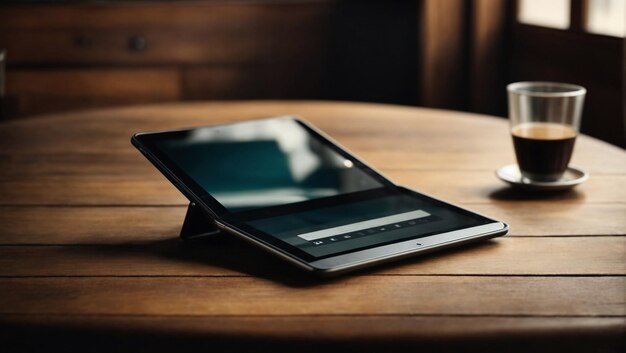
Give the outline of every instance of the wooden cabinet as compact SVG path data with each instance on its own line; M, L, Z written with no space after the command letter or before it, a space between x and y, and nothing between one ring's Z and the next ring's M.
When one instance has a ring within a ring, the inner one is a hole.
M331 2L325 1L305 2L202 2L108 3L52 5L33 4L0 6L0 48L7 49L7 94L14 116L19 116L78 108L193 99L298 98L317 98L320 94L324 58L327 47Z

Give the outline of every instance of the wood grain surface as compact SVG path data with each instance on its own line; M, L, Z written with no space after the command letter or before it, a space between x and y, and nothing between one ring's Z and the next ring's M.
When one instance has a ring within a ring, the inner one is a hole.
M490 351L622 351L626 319L626 154L623 150L585 136L578 137L573 163L590 171L591 179L573 190L559 193L528 193L511 189L495 177L494 169L514 161L506 120L464 113L387 105L329 102L250 101L160 105L69 113L14 121L0 126L0 337L16 351L49 348L72 351L194 350L202 348L218 351L316 351L332 349L351 349L363 351ZM281 261L226 234L188 245L177 238L187 202L128 142L134 132L211 124L292 113L308 120L395 181L509 223L511 228L509 236L394 263L331 280L312 279Z

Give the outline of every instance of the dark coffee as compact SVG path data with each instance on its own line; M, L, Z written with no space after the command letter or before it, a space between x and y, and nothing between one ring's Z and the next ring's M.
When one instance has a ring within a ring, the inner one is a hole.
M530 178L538 180L554 180L560 178L568 166L572 153L577 132L574 129L568 126L552 123L527 123L516 126L512 129L512 133L516 156L520 169L524 175Z

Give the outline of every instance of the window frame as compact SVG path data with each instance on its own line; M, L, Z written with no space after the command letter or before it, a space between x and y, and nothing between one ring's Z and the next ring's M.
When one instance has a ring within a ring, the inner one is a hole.
M542 80L562 81L580 84L588 88L581 130L582 132L626 148L626 130L625 113L626 59L624 55L625 38L586 32L586 22L588 4L588 0L571 0L570 25L568 29L551 28L517 22L517 13L521 0L515 0L509 19L511 26L511 50L509 64L509 77L511 81Z

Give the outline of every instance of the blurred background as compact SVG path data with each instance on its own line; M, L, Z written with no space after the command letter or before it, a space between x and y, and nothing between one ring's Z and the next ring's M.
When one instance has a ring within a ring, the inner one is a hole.
M506 116L505 84L525 80L560 81L584 85L588 90L582 125L582 132L626 148L626 107L625 0L438 0L382 1L74 1L43 1L4 1L0 6L0 48L5 66L0 78L1 120L22 119L39 114L98 107L195 100L279 99L321 99L380 102L450 109Z

